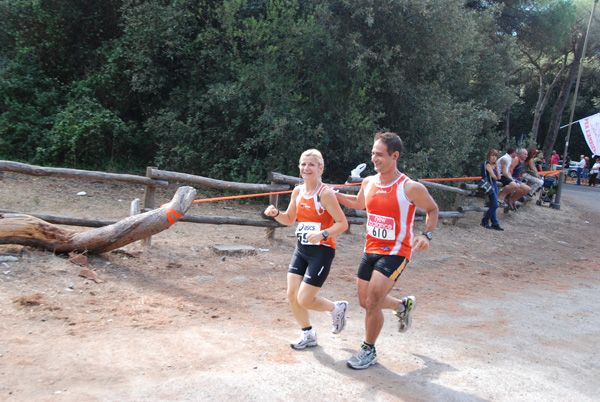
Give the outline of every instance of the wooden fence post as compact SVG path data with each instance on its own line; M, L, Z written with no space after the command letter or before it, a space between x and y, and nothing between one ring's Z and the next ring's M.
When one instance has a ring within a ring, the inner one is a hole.
M145 187L143 210L146 211L155 209L155 199L156 187L149 184L148 183ZM147 247L151 247L151 235L143 240L142 244ZM156 167L147 167L146 173L146 177L151 178L153 169L156 169Z
M269 201L270 205L274 205L277 209L278 207L278 203L279 195L277 194L271 194L269 197ZM267 228L266 235L267 239L273 239L274 237L275 232L275 228ZM272 175L270 172L269 176L271 185L276 185L277 183L273 180L272 179Z
M463 204L465 197L463 194L456 194L455 201L453 206L453 210L458 211L460 212L460 208L464 205ZM452 223L454 226L457 222L459 218L457 217L453 218L452 219Z

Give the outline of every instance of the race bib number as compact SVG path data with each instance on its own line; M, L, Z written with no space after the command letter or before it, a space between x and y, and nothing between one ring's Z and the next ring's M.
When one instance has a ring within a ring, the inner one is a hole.
M367 224L367 232L372 236L379 239L384 240L395 240L395 226L396 222L393 218L371 214L369 214Z
M307 235L311 233L320 231L321 223L315 222L300 222L297 227L296 232L299 241L304 245L315 245L307 240Z

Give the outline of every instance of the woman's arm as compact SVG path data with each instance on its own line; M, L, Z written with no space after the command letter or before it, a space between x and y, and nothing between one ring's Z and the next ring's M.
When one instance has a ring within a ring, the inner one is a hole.
M334 219L334 223L330 228L326 228L329 234L329 237L337 236L347 230L348 226L347 220L345 215L341 208L334 191L327 187L322 191L320 201L326 210ZM324 237L321 231L307 234L307 240L314 244L318 244Z
M280 223L287 226L292 225L296 220L296 202L300 189L300 185L293 190L291 197L290 202L286 211L284 212L277 210L274 205L269 205L263 213L267 216L274 217L275 220Z
M529 160L527 163L529 167L529 168L535 177L539 178L537 170L534 164L534 163L533 159L529 159Z
M498 174L497 176L496 174L491 163L486 163L485 166L485 168L490 177L496 180L500 180L500 175Z

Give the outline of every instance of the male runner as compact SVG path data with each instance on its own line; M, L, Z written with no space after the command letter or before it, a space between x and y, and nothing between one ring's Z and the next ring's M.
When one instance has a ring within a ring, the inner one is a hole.
M364 178L358 195L336 193L339 202L347 207L367 210L367 237L364 254L358 269L357 292L360 305L366 310L365 329L366 333L365 340L359 351L347 362L348 366L355 369L364 369L377 362L375 343L382 328L384 320L382 309L392 309L399 320L398 332L405 332L411 326L411 313L416 307L416 299L411 295L400 300L388 295L411 257L412 250L427 250L438 220L438 206L422 184L412 180L397 169L397 161L403 147L400 137L394 133L376 133L373 146L371 159L378 174ZM417 206L427 213L424 233L413 236L414 215Z

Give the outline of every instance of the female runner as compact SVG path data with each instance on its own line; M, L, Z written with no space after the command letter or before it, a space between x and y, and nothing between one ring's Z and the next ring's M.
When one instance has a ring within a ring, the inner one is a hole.
M279 211L271 204L264 213L284 225L292 225L298 220L296 232L298 242L290 263L287 278L287 295L292 312L302 331L301 336L290 344L293 349L303 349L317 345L317 334L310 324L309 310L329 312L333 319L332 332L337 334L343 330L346 322L347 301L338 301L334 302L316 295L327 278L335 253L336 244L335 237L348 229L348 223L333 190L323 184L321 178L324 168L324 162L321 153L315 149L309 149L301 154L299 167L301 176L305 182L293 190L289 206L285 212Z

